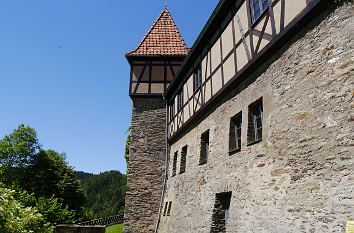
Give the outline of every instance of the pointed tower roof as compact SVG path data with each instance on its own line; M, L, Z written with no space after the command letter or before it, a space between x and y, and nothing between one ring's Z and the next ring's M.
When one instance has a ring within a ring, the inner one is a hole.
M167 56L184 56L188 54L189 50L186 45L184 40L180 34L178 29L169 11L165 8L161 13L148 32L144 37L136 49L128 53L127 52L127 56L160 56L158 55Z

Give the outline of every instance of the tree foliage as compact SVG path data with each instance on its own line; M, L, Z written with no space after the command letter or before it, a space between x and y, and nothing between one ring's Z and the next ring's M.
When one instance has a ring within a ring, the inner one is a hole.
M129 149L131 141L131 127L129 127L126 133L128 134L126 139L125 150L125 158L127 166L128 168L129 156Z
M53 230L49 223L46 222L45 219L39 212L36 208L22 206L24 205L14 198L15 191L5 188L0 184L0 225L1 233L49 233L53 232Z
M68 206L64 206L58 199L53 197L49 198L46 198L40 197L35 205L38 210L43 216L45 220L53 224L54 225L62 223L72 223L76 221L75 214L75 212L68 209Z
M77 174L68 164L65 159L65 155L52 150L44 150L40 144L35 129L20 124L17 129L0 140L0 233L7 233L40 233L52 233L52 226L63 223L72 223L84 221L96 218L120 214L124 212L124 207L126 176L116 171L107 172L96 175L81 172ZM19 230L14 230L15 225Z
M87 215L88 211L84 208L86 198L79 180L75 177L73 168L70 167L65 160L65 155L51 150L43 150L38 140L36 131L32 128L21 125L19 127L0 141L0 184L2 184L7 195L4 199L8 200L14 210L19 215L15 218L12 218L8 215L3 215L3 219L9 228L13 224L18 224L18 221L27 221L25 215L29 215L35 224L38 218L43 222L47 222L51 225L62 223L72 223L87 220ZM23 222L24 229L20 232L30 232L31 226ZM32 230L32 232L46 232Z
M41 146L38 141L36 132L33 128L27 127L22 124L9 135L5 136L0 142L0 163L7 167L23 167L27 166L31 159L41 148Z
M87 208L92 210L95 218L99 218L112 216L122 214L124 210L125 200L126 180L126 176L118 171L109 171L111 172L106 172L96 175L88 173L82 172L76 172L76 177L80 178L87 195L87 199L86 208Z
M66 163L64 155L49 149L48 151L40 151L38 154L34 155L32 161L26 170L27 175L22 183L24 184L24 189L31 193L35 193L36 197L41 197L50 198L53 196L59 199L63 205L68 207L71 210L79 211L85 203L85 197L84 192L80 185L80 181L75 177L73 169Z

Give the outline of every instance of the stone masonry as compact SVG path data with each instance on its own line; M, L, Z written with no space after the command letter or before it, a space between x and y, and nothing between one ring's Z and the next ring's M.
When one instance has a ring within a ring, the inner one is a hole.
M210 232L216 193L232 192L228 221L225 232L240 233L254 232L265 233L337 233L344 232L346 221L354 217L354 67L354 5L345 5L332 12L324 13L304 29L275 55L271 62L258 69L248 83L244 83L222 100L206 115L175 142L171 146L171 153L180 152L184 146L188 145L186 172L169 178L164 202L173 202L170 216L162 216L159 233ZM248 106L263 96L264 118L263 123L263 138L261 142L251 145L247 144ZM242 150L230 155L228 142L230 119L242 110ZM210 128L210 144L208 162L199 166L200 148L200 135ZM181 163L179 155L177 166Z
M105 233L106 226L88 226L70 225L59 225L55 227L55 233Z
M166 114L164 99L134 99L133 101L133 108L131 130L131 136L130 155L128 167L125 216L124 229L125 233L145 233L152 232L157 220L162 191L165 157L165 134Z

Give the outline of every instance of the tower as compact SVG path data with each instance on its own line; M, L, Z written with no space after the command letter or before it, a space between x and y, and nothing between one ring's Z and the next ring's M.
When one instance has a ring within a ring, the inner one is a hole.
M162 191L165 168L166 140L166 106L163 95L182 63L188 52L185 42L181 36L177 27L168 10L164 9L136 49L126 54L126 57L131 67L130 83L129 94L133 102L131 129L130 157L128 167L125 219L125 232L129 233L152 232L157 221Z

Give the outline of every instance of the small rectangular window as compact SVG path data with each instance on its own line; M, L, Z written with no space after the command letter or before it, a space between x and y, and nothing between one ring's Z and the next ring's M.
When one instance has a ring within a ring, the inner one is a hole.
M177 100L178 110L181 110L183 107L183 91L181 91L178 93Z
M185 146L182 148L181 155L181 159L180 170L180 174L184 173L186 169L187 150L187 146Z
M262 98L255 102L250 105L248 109L248 144L254 143L262 140L262 136L263 118L263 102Z
M167 181L169 178L170 172L170 168L171 160L170 162L171 157L171 153L169 153L167 160L166 176Z
M172 201L170 201L168 207L167 216L170 216L171 211Z
M202 134L201 137L201 144L200 159L199 164L201 165L207 163L209 151L209 130L208 130Z
M175 152L174 154L173 161L173 165L172 176L173 178L176 174L177 164L178 152Z
M232 152L238 151L241 150L241 142L242 124L242 112L239 113L230 119L230 123L229 140L229 151Z
M193 73L193 84L194 92L195 92L201 87L202 83L202 73L201 66L200 66L196 68Z
M261 16L269 7L269 0L252 0L250 1L251 13L252 19L252 23L256 22Z
M215 204L214 207L212 219L212 224L211 231L209 232L213 233L226 232L226 227L228 222L230 205L232 193L230 192L226 192L228 193L222 193L216 194Z
M166 216L168 206L168 202L165 202L164 213L163 211L163 216Z
M175 107L174 102L170 104L169 112L170 114L169 113L170 120L171 122L174 118L175 114Z

